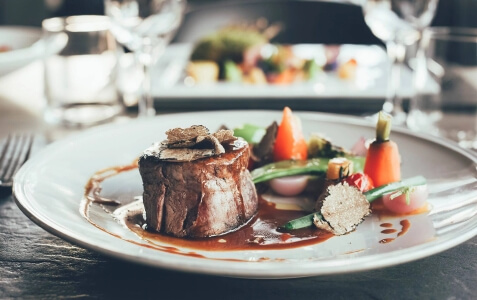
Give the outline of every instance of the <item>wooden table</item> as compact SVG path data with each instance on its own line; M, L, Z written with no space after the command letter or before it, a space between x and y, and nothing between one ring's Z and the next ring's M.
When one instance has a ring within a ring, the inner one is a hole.
M216 277L175 272L151 268L113 259L71 244L46 232L27 218L14 203L9 189L2 189L0 193L0 299L19 298L43 299L62 298L120 298L197 299L385 299L477 299L477 237L444 252L416 261L388 268L348 274L284 280L252 280ZM66 134L75 134L67 130L60 130L47 126L41 119L41 72L37 63L15 73L0 79L0 138L13 131L26 130L46 134L51 139L57 139Z

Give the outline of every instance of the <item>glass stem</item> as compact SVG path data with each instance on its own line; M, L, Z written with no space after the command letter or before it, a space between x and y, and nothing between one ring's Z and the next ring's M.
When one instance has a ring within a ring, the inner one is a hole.
M143 64L143 68L144 76L142 81L142 85L141 98L138 104L138 117L153 117L156 113L153 100L151 87L151 64L145 63L147 64Z
M391 41L386 44L387 53L391 63L388 81L387 95L386 100L383 106L383 110L388 113L395 117L395 123L402 123L406 120L401 119L404 115L404 111L402 105L402 99L398 92L400 88L401 82L401 70L402 66L405 56L406 50L404 45ZM396 119L397 116L400 119Z
M143 77L141 85L141 96L139 100L138 107L138 117L151 117L155 116L156 112L154 108L154 104L152 95L151 76L151 72L154 62L153 58L152 47L146 46L140 51L136 52L136 59L141 65L143 69Z
M421 37L416 43L417 50L416 50L413 78L414 95L411 100L410 107L410 111L416 111L420 110L418 103L423 94L423 93L427 78L427 64L425 51L425 47L423 44Z

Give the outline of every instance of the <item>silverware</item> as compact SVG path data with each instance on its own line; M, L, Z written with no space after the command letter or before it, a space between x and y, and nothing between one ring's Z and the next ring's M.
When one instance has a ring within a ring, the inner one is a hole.
M22 133L18 134L10 134L3 142L0 152L0 187L11 187L13 182L13 177L17 171L28 158L30 154L33 141L33 135L28 133Z

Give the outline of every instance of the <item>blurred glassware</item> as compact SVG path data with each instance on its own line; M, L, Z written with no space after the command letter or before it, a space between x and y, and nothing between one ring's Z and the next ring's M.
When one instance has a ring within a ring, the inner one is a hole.
M408 120L408 125L411 129L439 135L456 141L465 148L477 149L477 28L451 27L434 27L423 32L422 46L426 51L425 56L416 58L414 65L419 76L415 76L417 91L416 99L412 102ZM432 87L433 93L426 92L419 87ZM423 58L427 62L420 62ZM445 115L442 110L446 110Z
M400 82L400 75L406 55L406 47L420 41L422 31L429 26L435 13L438 0L362 0L362 7L366 23L373 33L385 43L391 66L388 84L388 93L383 108L384 111L394 116L394 122L398 124L404 124L406 120L406 115L402 106L402 100L399 94Z
M122 51L117 45L110 31L110 23L108 18L104 16L88 15L79 16L61 17L46 19L42 22L43 34L43 39L50 39L62 37L65 41L65 46L58 54L49 56L44 59L44 85L47 104L45 112L45 120L51 123L69 126L88 126L110 120L116 116L122 111L122 107L115 84L118 51Z
M143 117L156 115L153 103L153 98L151 94L151 68L161 55L181 24L186 5L186 0L104 0L106 15L110 17L113 25L112 30L118 42L125 46L135 53L136 59L143 67L144 73L142 84L142 93L141 98L138 104L139 116Z

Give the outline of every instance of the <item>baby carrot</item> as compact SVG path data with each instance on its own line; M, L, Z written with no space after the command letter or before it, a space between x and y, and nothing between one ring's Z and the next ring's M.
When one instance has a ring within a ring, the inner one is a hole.
M394 182L400 181L401 177L400 164L400 157L397 144L389 139L392 117L380 111L376 129L376 140L370 144L366 157L364 169L364 173L368 175L376 186L380 186Z
M274 161L288 160L292 159L299 160L303 160L307 159L307 145L302 132L301 121L295 116L293 116L291 109L288 107L284 107L282 120L278 128L277 134L274 147Z

